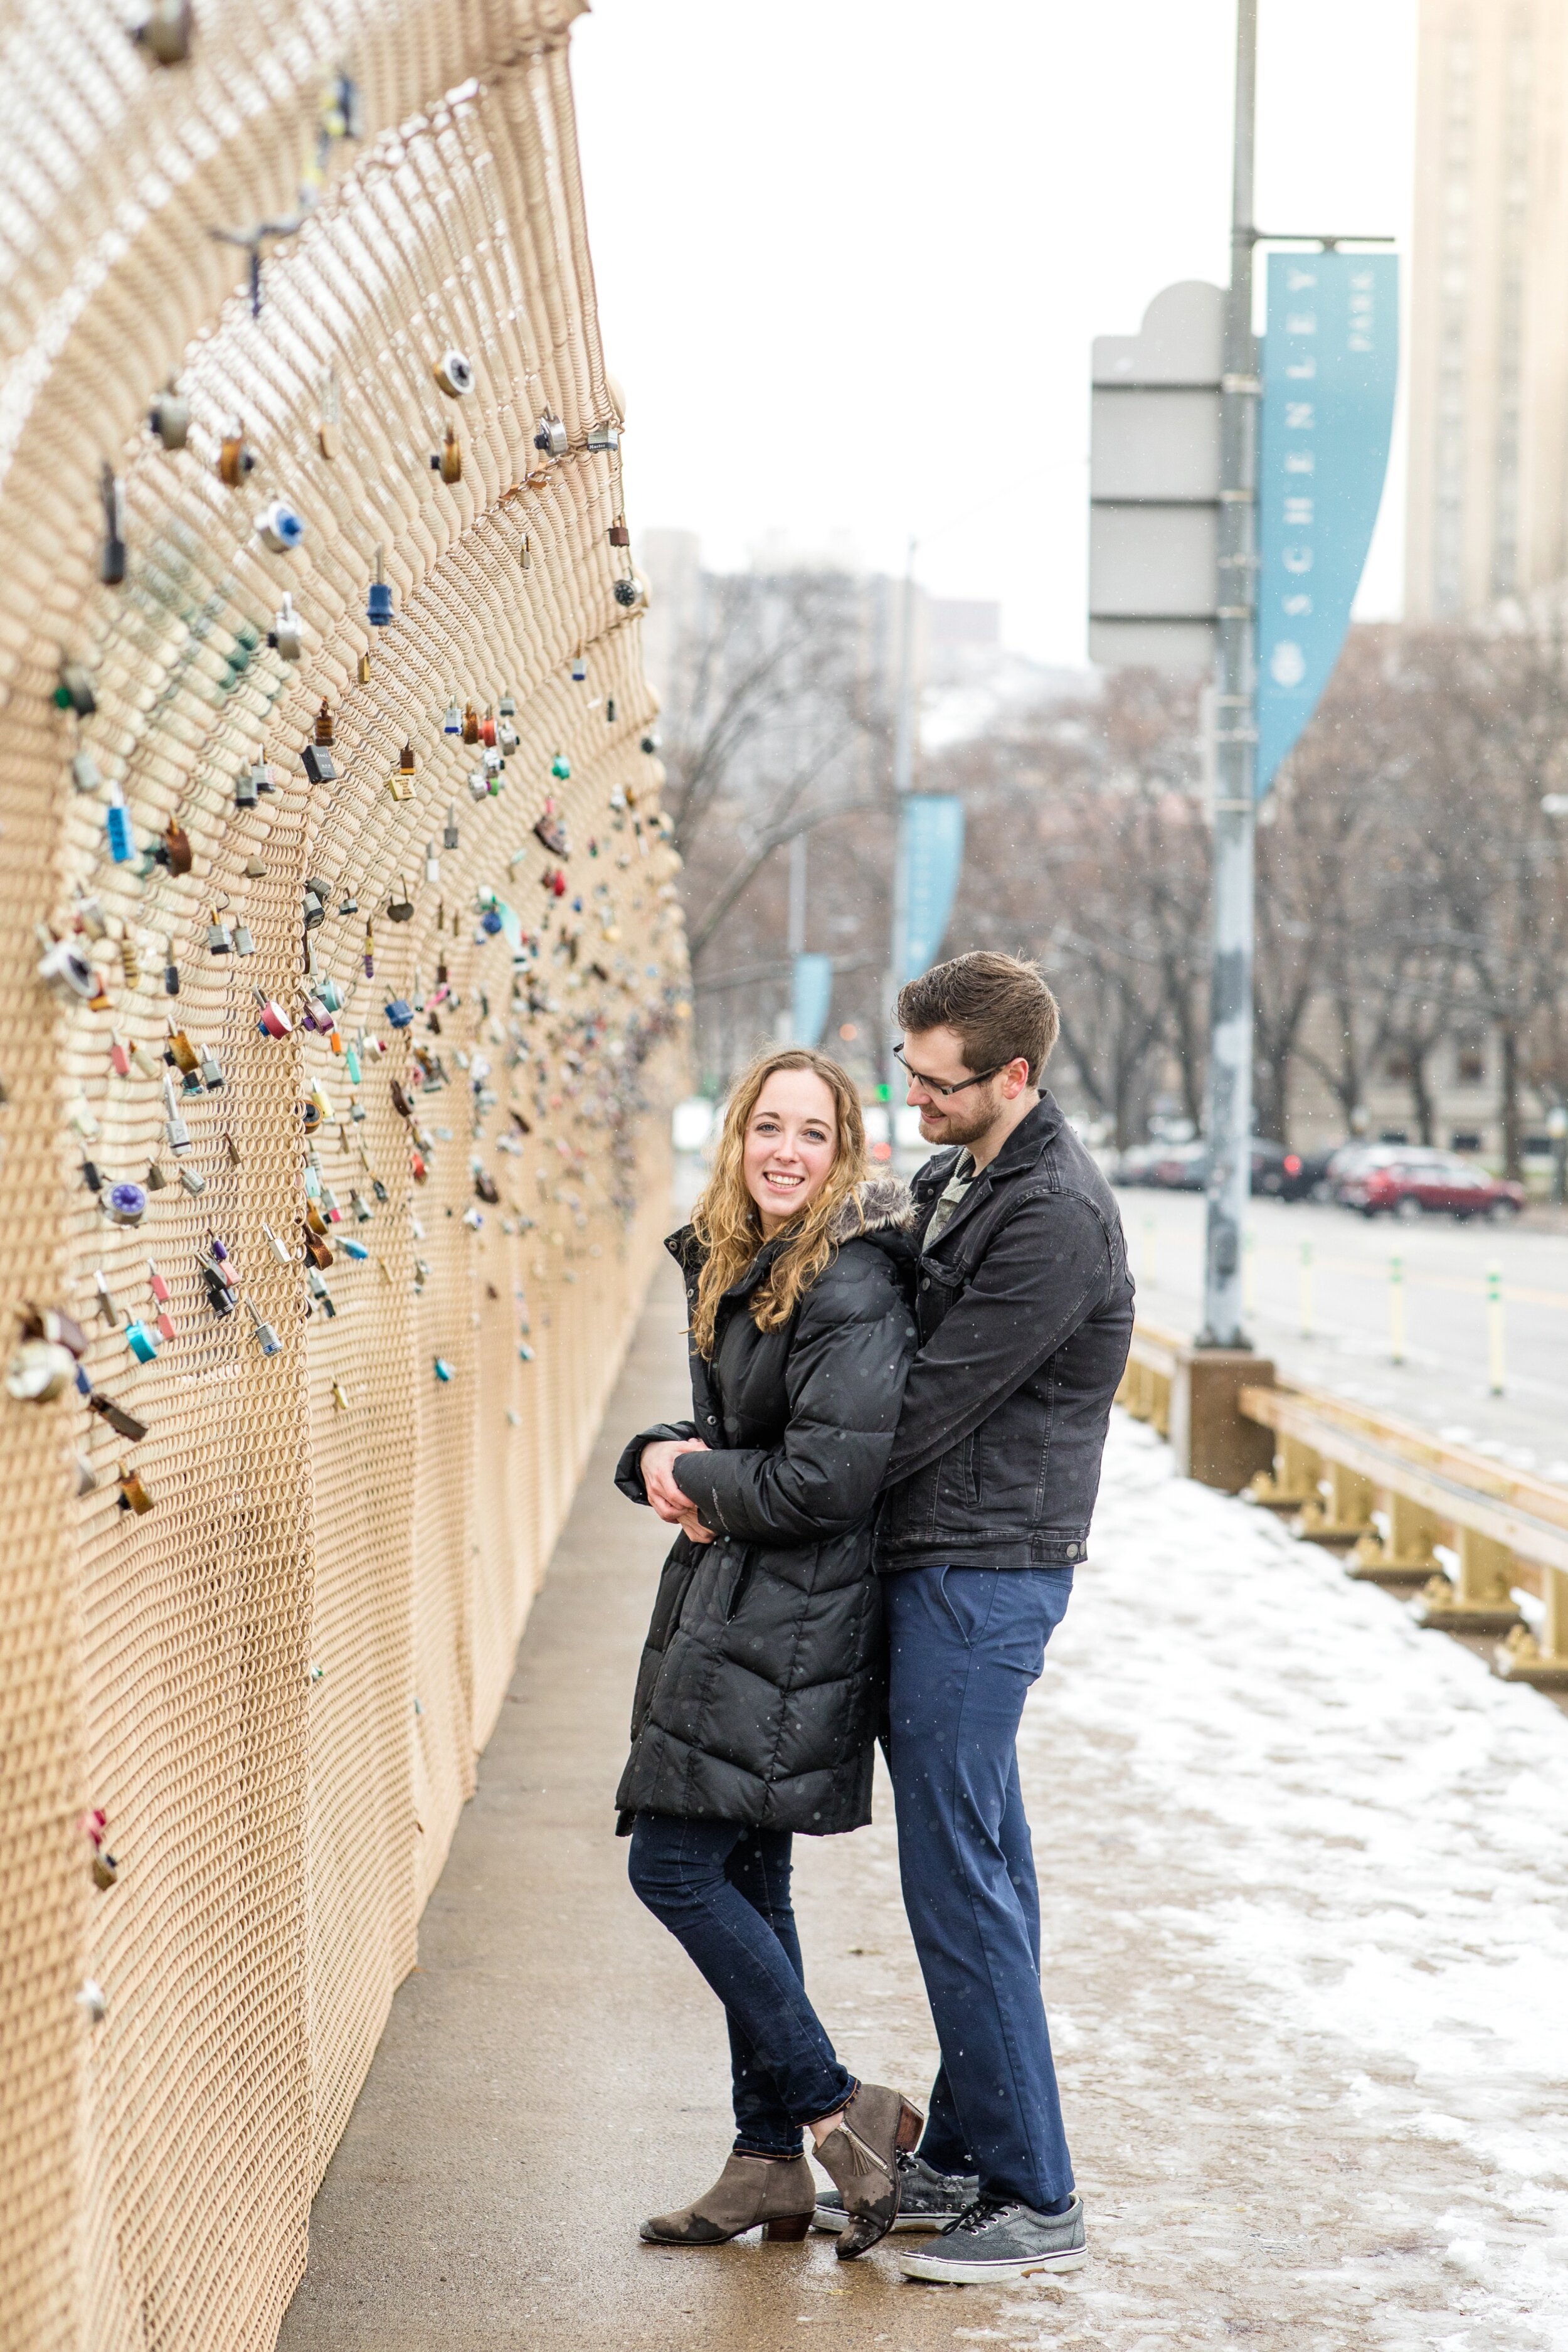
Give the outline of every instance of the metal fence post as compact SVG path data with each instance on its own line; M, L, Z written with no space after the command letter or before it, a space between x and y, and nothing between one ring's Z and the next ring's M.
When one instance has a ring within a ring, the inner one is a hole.
M1504 1394L1505 1374L1505 1340L1500 1265L1494 1261L1488 1265L1486 1277L1488 1309L1489 1369L1490 1394L1497 1396Z

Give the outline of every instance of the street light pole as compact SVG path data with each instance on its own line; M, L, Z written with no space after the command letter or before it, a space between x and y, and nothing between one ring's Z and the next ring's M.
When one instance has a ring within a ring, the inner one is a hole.
M1221 464L1218 523L1218 580L1212 965L1207 1120L1208 1146L1204 1318L1200 1347L1242 1348L1242 1239L1249 1196L1252 1113L1255 791L1257 734L1254 662L1257 554L1258 354L1252 322L1257 0L1238 0L1231 262L1226 314L1220 411Z
M903 968L908 924L908 878L904 810L913 785L915 738L915 569L917 541L912 537L908 545L901 610L898 695L895 716L893 773L895 834L889 949L889 982L884 993L886 1003L883 1062L890 1109L898 1094L899 1070L892 1051L897 1033L894 1002L904 979Z

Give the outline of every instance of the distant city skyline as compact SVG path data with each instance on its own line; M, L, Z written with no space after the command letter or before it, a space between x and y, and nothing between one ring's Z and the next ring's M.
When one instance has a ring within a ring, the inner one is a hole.
M955 41L951 15L925 0L802 0L785 16L706 0L599 0L574 29L573 58L588 213L608 362L627 390L626 484L632 525L695 530L707 565L742 569L771 542L845 550L866 570L902 572L908 536L919 538L918 577L934 597L1000 601L1004 643L1039 660L1075 666L1084 659L1087 406L1091 337L1135 331L1148 299L1175 278L1227 275L1233 0L1106 0L1092 12L1055 0L982 0ZM1261 0L1259 219L1268 229L1394 233L1406 257L1413 182L1416 0L1320 0L1311 12ZM1403 426L1359 609L1375 617L1401 610L1404 524Z
M1568 188L1564 183L1563 71L1568 66L1568 0L1519 0L1508 10L1477 11L1464 0L1421 0L1416 164L1420 226L1412 287L1410 442L1406 592L1411 617L1448 621L1560 582L1568 567L1568 327L1560 293L1568 256Z

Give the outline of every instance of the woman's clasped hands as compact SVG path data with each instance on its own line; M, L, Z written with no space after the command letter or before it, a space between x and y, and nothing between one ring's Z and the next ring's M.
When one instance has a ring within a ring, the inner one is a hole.
M660 1519L680 1526L690 1540L701 1544L712 1543L716 1538L702 1523L695 1505L673 1480L672 1466L675 1457L684 1453L708 1450L701 1439L656 1441L644 1447L639 1460L648 1501Z

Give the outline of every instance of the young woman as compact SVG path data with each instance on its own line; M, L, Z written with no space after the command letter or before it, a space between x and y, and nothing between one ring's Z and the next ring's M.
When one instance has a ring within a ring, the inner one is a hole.
M838 1065L815 1052L789 1049L763 1055L740 1080L728 1105L713 1174L688 1226L669 1239L689 1292L694 1420L640 1433L621 1458L617 1485L682 1530L665 1564L638 1677L630 1757L618 1793L634 1891L680 1941L727 2011L737 2137L719 2180L689 2207L644 2222L641 2235L654 2243L718 2244L760 2224L768 2239L803 2239L816 2201L802 2126L852 2216L836 2250L849 2259L883 2236L898 2215L898 2149L913 2147L924 2119L894 2090L859 2082L843 2068L807 1996L789 1892L791 1835L847 1832L869 1821L873 1748L883 1707L881 1598L871 1563L871 1516L896 1426L914 1336L906 1296L908 1194L895 1178L868 1181L859 1100Z

